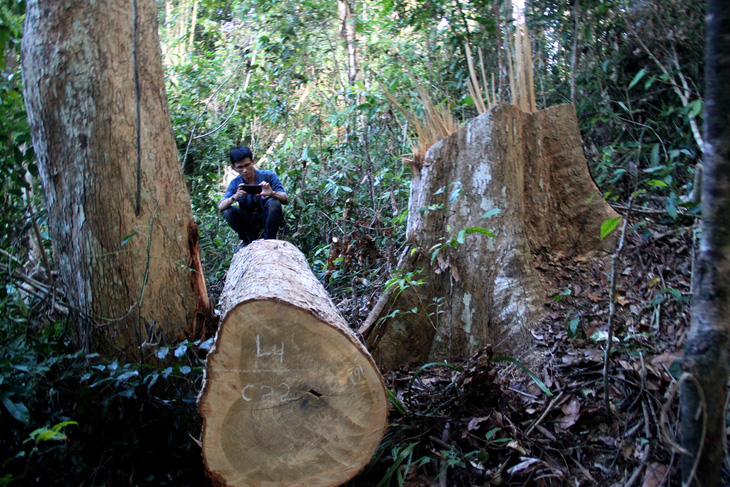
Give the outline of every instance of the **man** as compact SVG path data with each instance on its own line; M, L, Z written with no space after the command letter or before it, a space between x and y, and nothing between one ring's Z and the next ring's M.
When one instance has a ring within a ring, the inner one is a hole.
M218 207L227 223L237 232L241 241L239 249L257 238L275 239L283 220L282 204L287 204L287 195L276 174L272 171L256 169L252 152L249 147L239 146L230 151L229 156L232 167L239 175L230 182L226 192ZM238 206L233 205L237 202Z

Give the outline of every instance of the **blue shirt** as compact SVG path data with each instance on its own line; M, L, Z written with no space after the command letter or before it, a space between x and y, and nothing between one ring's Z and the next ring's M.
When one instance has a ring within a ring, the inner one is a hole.
M267 170L254 170L255 179L254 184L259 184L264 181L268 182L274 192L287 194L277 176L273 171ZM245 194L243 197L237 200L241 209L249 211L254 211L263 208L262 204L267 198L260 195ZM233 196L237 191L239 184L246 184L243 179L239 174L229 184L223 199Z

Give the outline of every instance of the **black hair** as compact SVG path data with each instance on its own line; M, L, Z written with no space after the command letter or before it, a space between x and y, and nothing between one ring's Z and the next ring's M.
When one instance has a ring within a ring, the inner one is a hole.
M247 158L251 159L253 162L253 154L250 148L245 146L240 146L231 150L229 154L230 161L232 166L238 162L243 160Z

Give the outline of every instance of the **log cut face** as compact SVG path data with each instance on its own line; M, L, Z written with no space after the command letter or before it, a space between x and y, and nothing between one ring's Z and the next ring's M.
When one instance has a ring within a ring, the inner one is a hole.
M510 105L501 105L479 116L458 132L431 147L426 155L423 167L412 182L407 238L411 249L400 262L397 276L405 285L401 292L386 292L366 322L369 347L382 369L391 369L410 362L451 359L468 356L488 344L502 343L501 349L506 352L523 343L530 323L541 315L546 291L533 264L535 256L545 250L566 255L590 252L611 244L598 241L602 222L617 215L603 199L588 171L573 105L561 105L534 113L526 113ZM474 230L478 227L494 232L493 238Z
M349 329L324 289L312 274L304 256L292 245L282 241L255 241L234 256L221 299L223 319L207 361L205 382L198 405L203 417L203 455L211 477L224 486L339 486L356 475L371 458L382 438L387 422L387 400L382 378L368 352Z

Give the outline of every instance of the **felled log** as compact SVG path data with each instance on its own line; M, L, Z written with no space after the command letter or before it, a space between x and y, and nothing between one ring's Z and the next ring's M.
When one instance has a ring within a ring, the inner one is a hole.
M233 258L221 297L222 319L213 347L208 355L203 388L198 403L204 421L202 436L203 457L211 479L224 486L337 486L355 476L368 463L379 444L386 428L388 403L382 378L368 352L347 326L325 290L313 275L304 256L291 243L275 240L259 240L237 252Z

